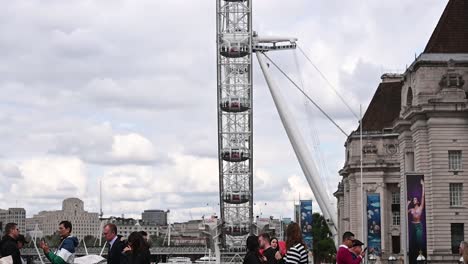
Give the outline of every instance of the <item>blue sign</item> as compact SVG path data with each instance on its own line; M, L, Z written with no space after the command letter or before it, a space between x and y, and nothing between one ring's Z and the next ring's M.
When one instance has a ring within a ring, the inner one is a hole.
M306 245L309 250L312 250L313 241L312 232L312 200L301 200L300 203L300 224L302 232L303 239Z
M381 213L380 194L376 194L367 194L367 228L368 226L367 232L368 236L367 237L368 249L369 253L371 253L377 256L381 256Z

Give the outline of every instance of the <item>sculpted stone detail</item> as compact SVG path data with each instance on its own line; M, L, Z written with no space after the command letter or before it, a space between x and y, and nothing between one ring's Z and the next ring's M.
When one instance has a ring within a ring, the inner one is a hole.
M374 143L370 142L366 143L363 147L363 153L366 154L376 154L377 152L377 147Z
M462 75L458 73L455 72L455 64L453 60L448 61L448 66L447 73L443 75L438 85L442 88L462 88L465 82Z
M397 144L389 143L391 144L387 144L385 145L386 153L391 156L392 156L398 152L398 148Z

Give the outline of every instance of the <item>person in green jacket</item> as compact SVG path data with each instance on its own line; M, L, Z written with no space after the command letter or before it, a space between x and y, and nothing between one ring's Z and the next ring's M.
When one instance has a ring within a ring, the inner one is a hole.
M43 241L41 241L40 246L43 250L48 260L53 264L71 264L74 262L75 254L75 249L78 245L78 238L71 236L72 226L71 222L67 221L60 222L58 231L61 238L61 242L59 246L55 252L51 252L49 246Z

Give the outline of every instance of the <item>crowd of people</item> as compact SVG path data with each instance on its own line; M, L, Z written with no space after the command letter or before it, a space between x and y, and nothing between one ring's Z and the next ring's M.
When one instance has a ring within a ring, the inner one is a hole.
M247 245L247 253L242 264L304 264L308 263L308 255L306 246L302 238L302 233L298 223L291 223L288 227L286 233L287 238L285 245L280 243L277 238L272 238L267 234L262 234L258 236L252 235L247 238L246 247Z
M150 264L150 252L147 237L147 233L143 231L131 233L126 241L123 237L117 234L117 225L110 223L104 226L103 235L106 241L107 249L107 264ZM72 229L72 224L68 221L61 221L58 227L58 233L60 237L60 243L56 250L52 251L47 243L43 240L40 241L39 246L48 260L53 264L70 264L74 262L76 248L79 243L78 239L71 235ZM11 257L13 264L22 264L27 262L21 257L20 250L27 242L24 236L20 234L19 226L15 223L7 223L5 227L4 235L0 242L0 257Z
M258 236L252 235L248 237L246 242L247 252L242 264L308 264L308 255L306 246L302 238L302 233L298 223L291 223L288 227L286 233L287 238L285 243L265 233ZM150 253L147 235L144 231L131 233L127 240L117 234L117 225L111 223L104 225L103 235L106 241L107 249L107 264L150 264ZM73 263L75 255L75 250L79 242L77 238L71 235L72 229L72 224L68 221L59 222L58 231L61 239L58 248L53 252L44 240L40 241L39 246L43 251L48 260L53 264L62 264ZM27 242L24 236L20 232L18 225L15 223L9 223L5 225L4 234L0 242L0 257L4 257L11 256L13 264L24 264L25 260L21 257L20 250ZM345 232L342 237L342 243L339 247L337 252L336 259L336 264L360 264L366 253L366 249L362 249L363 243L355 238L354 234L350 232ZM468 264L468 242L462 241L459 246L460 262L464 264Z

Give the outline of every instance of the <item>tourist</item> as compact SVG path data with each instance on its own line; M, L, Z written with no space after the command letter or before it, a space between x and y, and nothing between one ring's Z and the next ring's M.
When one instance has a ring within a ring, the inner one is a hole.
M336 263L339 264L357 264L361 262L365 253L366 252L363 252L355 259L354 260L352 254L349 249L352 247L354 239L354 234L348 231L343 234L342 241L342 245L340 245L336 256Z
M284 263L289 264L308 264L308 255L305 244L303 242L301 229L297 223L292 223L288 225L286 233L287 237L286 244L287 251L284 259Z
M26 240L25 236L21 234L20 234L17 239L17 245L18 249L22 249L28 242Z
M66 263L71 264L74 262L75 254L75 249L78 245L79 241L76 237L71 236L72 226L71 222L67 221L63 221L59 223L58 232L61 238L61 241L57 249L53 254L50 250L49 246L43 240L40 242L40 246L43 250L48 260L53 264L61 264Z
M5 226L5 234L0 242L0 256L4 257L11 256L13 261L13 264L22 264L20 253L20 252L17 246L17 241L16 241L19 235L19 229L17 224L15 223L7 223Z
M246 242L247 252L244 258L243 263L244 264L261 264L261 257L259 253L259 244L257 236L253 235L252 235L248 237Z
M468 264L468 242L464 241L463 240L460 244L459 249L459 253L461 257L460 260L460 262L464 264Z
M125 256L124 263L129 264L150 264L150 258L151 254L147 243L144 239L140 232L132 232L128 238L128 242L127 246L123 249L123 253Z
M362 245L365 245L362 242L356 239L354 239L352 245L350 249L349 249L352 254L352 259L354 260L358 258L358 256L360 256L362 252Z
M270 239L270 244L272 248L276 251L280 251L280 249L278 243L278 239L275 237L274 237Z
M20 234L17 239L17 246L20 251L28 242L26 240L25 236L21 234ZM23 258L21 258L22 264L26 264L28 262Z
M270 238L269 234L265 233L262 233L258 238L260 248L263 250L263 262L267 264L276 264L277 262L275 255L277 251L273 248L271 247L270 242Z
M117 234L117 227L115 224L109 223L104 226L103 231L103 235L106 240L108 244L108 248L107 261L108 264L119 264L122 262L122 258L123 258L122 252L125 247L125 245L123 241L122 240L122 236L118 235Z

